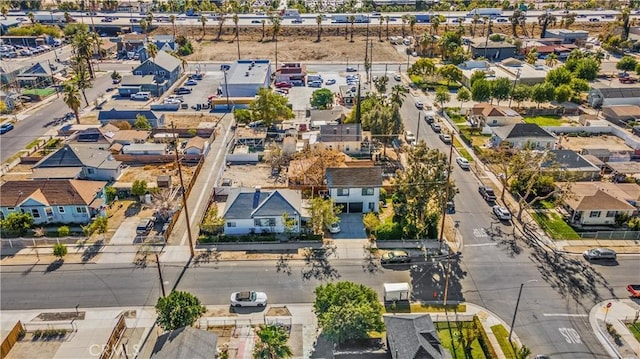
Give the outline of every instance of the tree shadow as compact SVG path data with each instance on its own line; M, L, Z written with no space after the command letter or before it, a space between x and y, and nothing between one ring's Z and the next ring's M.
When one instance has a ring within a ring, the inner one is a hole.
M410 270L410 274L412 282L412 295L414 300L419 301L443 301L447 278L447 267L450 267L447 292L447 301L464 301L464 294L463 296L461 281L468 273L460 268L459 255L452 255L451 258L444 257L440 257L432 261L428 261L411 265Z
M63 259L58 259L56 260L50 264L49 264L45 270L45 274L51 272L55 271L61 267L63 265L64 261Z
M378 258L374 255L377 253L377 248L373 247L371 241L369 243L363 246L364 255L363 258L363 262L362 267L364 272L371 274L375 274L382 271L381 265Z
M131 217L135 216L141 211L141 207L140 203L136 202L130 204L129 205L125 211L124 213L125 217Z
M85 263L89 261L95 257L99 253L103 246L103 240L98 240L86 248L85 249L82 254L81 259L82 262Z
M289 262L292 257L292 255L288 254L284 255L281 255L278 260L276 264L276 269L279 274L281 272L287 274L289 277L292 273L291 268L289 264Z
M336 252L336 246L328 246L326 245L318 249L307 249L304 254L305 260L305 265L301 270L302 276L304 280L309 280L313 278L323 281L337 279L341 277L337 270L331 266L328 258Z
M192 265L194 266L198 266L201 264L207 264L212 262L219 263L221 254L216 250L210 249L212 248L208 248L204 251L200 252L193 258Z

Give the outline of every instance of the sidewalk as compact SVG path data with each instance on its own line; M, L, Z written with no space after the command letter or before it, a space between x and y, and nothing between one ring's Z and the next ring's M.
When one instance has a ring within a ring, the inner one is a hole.
M611 357L616 358L640 358L640 344L627 327L625 323L633 322L635 318L640 329L640 321L636 317L640 311L640 304L629 299L611 299L597 304L592 308L589 314L589 321L593 330L595 335ZM608 332L606 328L605 319L607 324L609 322L620 336L620 338L617 342ZM606 308L609 303L611 304L610 308Z

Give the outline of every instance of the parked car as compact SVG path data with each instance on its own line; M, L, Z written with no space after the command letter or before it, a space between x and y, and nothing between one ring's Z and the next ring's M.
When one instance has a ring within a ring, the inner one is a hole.
M636 298L640 298L640 284L629 284L627 287L627 291L629 292L632 297Z
M381 262L382 264L393 263L408 263L411 261L410 257L407 252L399 250L393 250L395 251L391 251L387 252L381 256Z
M112 84L118 84L122 81L121 78L116 78L112 79Z
M32 52L26 49L22 49L19 51L19 55L22 56L31 56L32 54Z
M441 132L441 126L437 123L435 122L431 124L431 127L434 132L439 133Z
M302 19L295 19L291 21L293 22L291 23L296 24L301 24L305 21Z
M262 22L259 20L251 20L251 23L254 24L259 24Z
M241 292L235 292L231 294L230 301L232 307L263 307L267 305L267 301L268 299L266 293L262 292L252 291L245 291Z
M497 198L493 189L493 188L486 186L479 186L478 190L481 195L485 201L490 202L494 202Z
M439 137L442 142L446 144L450 144L452 141L452 137L448 134L440 134Z
M14 125L10 123L5 123L1 125L0 126L0 134L4 134L14 129Z
M101 22L105 23L109 23L113 21L111 18L107 17L106 18L102 18L101 21Z
M287 95L289 94L289 90L285 88L278 88L280 89L276 89L275 92L283 95Z
M291 83L284 81L279 81L281 82L276 82L275 85L276 88L291 88L293 85Z
M597 18L589 18L589 21L592 22L598 22L601 21Z
M616 260L617 256L615 251L611 249L605 248L594 248L589 250L588 250L583 253L583 257L589 261L594 260Z
M339 233L341 230L340 226L340 222L338 221L334 222L329 226L329 232L333 234Z
M334 79L328 79L325 84L328 85L332 85L336 83L336 80Z
M179 95L171 95L166 98L168 99L175 100L180 102L184 102L184 97Z
M186 87L187 86L195 86L199 83L194 79L191 79L185 82Z
M410 131L405 131L405 141L410 145L415 145L416 143L416 136Z
M511 220L511 214L507 208L497 205L496 205L492 207L493 212L497 217L500 220Z
M177 95L190 94L192 91L192 89L185 87L179 87L174 90L174 93L179 94Z
M415 102L415 107L418 109L422 110L424 108L424 104L420 101L416 101L418 102Z
M470 165L469 161L466 158L459 156L456 158L456 162L460 167L461 168L465 170L469 170L470 169Z
M322 82L318 81L312 81L308 83L308 87L317 88L321 88L322 86Z
M347 67L346 68L346 72L357 72L357 69L355 67L349 66Z
M399 81L397 82L401 81L401 76L399 74L395 74L393 77L395 81Z
M153 228L154 224L154 222L152 218L145 218L140 220L136 228L136 234L140 236L148 234L151 229Z
M132 94L130 95L130 99L133 100L149 100L149 99L151 95L149 92L137 92L139 93Z

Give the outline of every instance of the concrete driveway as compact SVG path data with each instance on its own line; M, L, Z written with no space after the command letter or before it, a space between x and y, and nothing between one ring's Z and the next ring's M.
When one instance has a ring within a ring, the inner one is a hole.
M341 232L333 235L333 239L365 239L367 238L365 230L363 223L363 215L358 213L352 213L348 214L340 214L340 224Z

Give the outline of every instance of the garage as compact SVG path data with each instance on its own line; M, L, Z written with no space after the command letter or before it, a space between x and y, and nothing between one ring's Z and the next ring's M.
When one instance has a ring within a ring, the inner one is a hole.
M348 213L362 213L363 211L363 203L361 202L351 202L349 203L348 204Z

